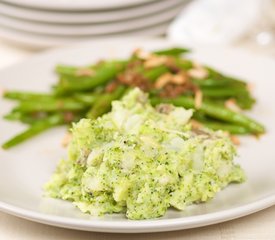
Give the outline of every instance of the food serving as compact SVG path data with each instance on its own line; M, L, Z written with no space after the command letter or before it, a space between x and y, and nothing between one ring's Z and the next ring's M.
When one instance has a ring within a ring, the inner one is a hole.
M4 89L4 98L14 100L18 103L4 118L11 121L19 121L28 125L27 129L4 143L1 147L8 149L52 127L65 124L69 125L85 117L94 119L110 111L112 101L120 99L133 87L138 87L149 94L149 98L152 104L169 103L179 106L196 109L192 117L193 124L200 125L216 130L220 129L233 134L249 134L258 135L264 133L265 129L261 124L245 115L242 111L251 109L255 101L250 92L248 84L238 79L223 74L212 68L200 64L185 57L189 50L181 48L173 48L150 52L139 50L134 51L129 59L117 60L104 60L90 66L78 67L74 66L58 65L55 70L59 76L59 80L49 93L22 92Z
M62 160L58 165L56 171L45 187L47 194L52 197L72 201L80 210L97 216L109 213L125 213L127 218L136 220L162 217L170 206L183 211L187 205L194 203L204 202L214 197L216 193L232 182L242 182L245 178L243 170L232 161L237 152L229 138L221 131L214 132L206 128L193 128L189 121L192 115L193 111L167 104L162 104L155 107L151 105L147 94L136 88L129 92L119 101L113 101L111 111L103 116L93 120L84 118L72 126L72 138L68 150L68 159Z

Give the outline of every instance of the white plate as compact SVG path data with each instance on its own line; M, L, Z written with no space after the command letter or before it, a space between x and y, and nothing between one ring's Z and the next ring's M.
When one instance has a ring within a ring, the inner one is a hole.
M35 138L28 142L8 151L0 150L0 209L11 214L39 222L62 227L92 231L111 232L153 232L192 228L216 223L244 216L268 207L275 203L275 151L274 147L275 137L275 110L272 104L275 100L274 89L275 70L274 66L275 62L267 58L254 56L238 50L206 47L197 50L193 53L192 57L226 72L250 81L255 87L255 95L258 101L251 115L263 123L267 129L267 133L258 140L252 137L243 138L239 151L239 156L236 160L242 165L247 175L247 181L243 184L231 185L222 191L210 202L191 206L182 212L169 210L165 216L159 219L151 220L133 221L125 219L124 215L116 214L98 218L83 214L70 203L59 200L43 198L42 186L49 178L60 158L65 156L65 150L61 148L60 141L65 131L61 128L52 130ZM94 42L57 50L46 52L0 72L0 84L5 88L42 91L49 90L51 84L57 80L52 70L57 63L78 64L87 64L103 58L127 57L134 48L141 47L148 49L153 49L171 46L169 42L158 40L122 39ZM0 120L0 143L24 128L21 125ZM0 116L10 110L12 104L1 100Z
M48 1L42 0L1 0L8 3L10 3L15 4L21 6L41 9L62 10L84 10L82 11L91 10L104 10L118 8L123 8L135 6L142 4L159 1L157 0L102 0L98 1L94 0L57 0L59 1L53 0L46 0Z
M11 5L4 2L0 2L0 13L4 15L20 19L38 21L42 22L61 23L98 23L116 21L121 21L121 20L137 18L143 16L155 14L164 10L174 7L178 6L179 7L187 2L186 0L164 0L160 1L149 3L145 5L138 5L138 6L125 9L119 9L107 11L90 11L86 12L56 11L44 11L39 9L25 8L20 7L16 5Z
M69 37L52 36L41 34L34 34L10 29L0 26L0 38L5 41L14 45L31 49L40 49L59 46L71 44L77 42L96 40L103 38L110 38L127 36L148 37L153 37L160 36L164 35L170 23L170 21L164 23L145 28L137 30L118 33L116 34L96 35L83 36L73 37L67 38Z
M100 24L83 24L75 25L67 24L69 25L61 24L51 24L20 20L6 16L0 15L0 24L4 27L26 32L44 34L62 36L81 36L88 35L111 34L126 31L131 31L140 29L148 27L165 22L170 21L181 11L182 8L176 7L159 13L135 19L131 19L126 21L117 22Z

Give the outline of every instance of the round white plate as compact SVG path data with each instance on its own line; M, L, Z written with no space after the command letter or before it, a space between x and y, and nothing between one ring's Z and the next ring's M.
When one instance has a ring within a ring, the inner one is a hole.
M274 66L275 62L267 58L254 56L238 50L206 47L202 47L194 51L192 58L208 64L223 71L251 82L255 88L254 94L257 99L257 103L251 115L263 123L267 129L267 133L259 139L248 137L240 139L242 143L239 149L239 156L236 160L241 164L247 175L247 181L242 184L232 184L222 191L210 202L203 204L192 205L182 212L169 210L165 216L159 219L134 221L128 220L123 215L117 214L96 218L87 214L83 214L70 203L60 200L44 198L42 188L43 184L47 181L54 170L58 160L66 155L60 144L65 129L59 128L51 130L9 151L0 150L0 209L11 214L42 223L68 228L92 231L109 232L153 232L192 228L221 222L247 215L275 204L275 150L274 146L275 138L275 110L272 104L275 100L274 89L275 70ZM0 72L0 85L4 88L23 90L47 91L56 80L53 70L54 66L59 63L74 64L88 64L103 58L128 57L134 48L141 47L147 49L157 49L174 45L168 42L159 40L125 39L112 39L114 40L88 43L43 53L14 66L8 68ZM24 128L21 124L16 124L0 119L0 143ZM0 116L8 112L13 104L9 102L1 100Z
M142 4L159 1L157 0L98 0L100 1L92 0L57 0L59 1L53 0L1 0L8 3L10 3L15 4L21 6L41 9L62 10L98 10L104 10L118 8L123 8L135 6Z
M97 23L119 21L127 19L131 19L136 18L143 16L155 14L157 13L173 7L179 7L187 2L186 0L163 0L160 1L149 3L145 5L138 5L138 6L125 9L119 9L107 11L93 11L83 12L45 11L39 9L25 8L20 7L16 5L11 5L4 2L0 2L0 13L4 15L16 18L27 20L37 21L41 22L60 23Z
M128 31L115 34L98 35L80 36L73 37L67 38L69 37L52 36L41 34L34 34L10 29L0 26L0 38L5 41L12 44L22 47L33 49L40 49L59 46L71 44L77 42L90 41L97 40L103 38L110 38L127 36L148 37L153 37L160 36L164 35L170 23L170 21L142 29L132 31Z
M166 22L173 19L182 9L177 7L176 8L168 9L166 11L151 15L140 18L119 22L115 22L100 24L83 24L75 25L67 24L69 25L61 24L51 24L20 20L6 16L0 15L0 25L4 26L4 27L26 32L44 34L62 36L77 36L107 34L111 34L126 31L131 31L140 29L152 26L158 24Z

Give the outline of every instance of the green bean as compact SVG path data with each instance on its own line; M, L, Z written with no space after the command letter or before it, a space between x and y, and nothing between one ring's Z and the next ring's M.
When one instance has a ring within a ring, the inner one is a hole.
M224 94L227 92L227 88L223 88L226 89L223 91L222 89L221 93L217 93L215 89L214 89L215 88L211 89L211 94L210 94L202 88L203 95L203 99L205 100L209 100L210 102L214 102L217 106L217 104L223 107L225 106L225 102L230 99L234 99L235 100L237 105L242 109L246 110L251 109L256 101L255 100L248 92L240 90L235 91L240 94L230 94L230 90L228 93L229 94ZM213 94L212 95L212 91L213 89ZM217 96L214 95L216 94Z
M179 68L183 70L188 70L194 67L192 66L194 65L192 61L187 59L179 58L175 58L175 65Z
M123 70L126 66L127 61L112 61L114 62L109 62L103 63L98 67L93 76L81 76L65 75L61 75L59 84L57 85L55 90L57 94L63 94L67 92L79 91L90 90L98 86L103 85L109 81L115 78L117 74Z
M212 89L214 87L223 87L229 84L231 82L227 79L218 79L218 80L214 78L207 77L206 79L192 79L192 82L203 88L210 88Z
M175 56L179 56L185 53L189 53L190 51L191 50L186 48L182 48L174 47L176 48L171 48L155 51L152 53L159 55L164 55Z
M210 75L211 77L216 79L219 80L223 79L229 81L230 83L235 85L236 86L241 86L245 87L247 86L246 82L243 81L233 77L227 76L226 76L222 74L216 70L208 66L206 66L206 70L207 69L209 73L209 77Z
M192 118L195 119L200 122L204 126L214 130L221 130L226 131L232 134L242 134L240 135L247 134L251 134L251 131L245 127L234 124L223 122L212 119L208 117L203 113L199 110L196 110L193 115Z
M222 130L228 132L232 134L236 134L241 135L251 134L251 131L248 129L242 126L232 124L217 122L219 121L210 121L212 120L203 121L197 120L205 126L213 130Z
M90 105L94 104L94 103L97 99L99 97L100 93L88 92L90 93L77 93L72 96L75 100L85 104Z
M36 101L52 99L53 97L51 94L39 93L26 92L18 91L5 91L3 95L4 98L13 100L24 101Z
M61 75L76 75L76 73L79 68L79 67L64 65L57 65L55 68L55 72Z
M235 98L238 105L239 106L243 109L246 109L247 110L252 108L256 101L254 98L249 95L250 96L240 95L238 96L235 97Z
M57 74L62 75L70 75L78 77L82 75L92 75L97 68L101 64L91 66L87 66L81 67L83 66L75 67L77 66L60 65L60 64L56 66L55 71Z
M88 112L86 116L89 118L94 119L102 115L107 112L111 109L111 104L113 100L117 100L118 99L124 94L125 90L126 90L124 86L119 86L115 91L111 93L107 93L100 95L92 107Z
M18 121L29 124L30 128L7 143L3 144L5 148L15 145L45 130L53 125L51 120L55 120L59 117L62 120L57 124L66 124L86 116L91 118L95 118L107 112L111 109L111 102L119 98L131 88L121 85L114 91L110 94L105 92L106 85L117 78L118 74L129 69L143 78L151 82L150 87L161 76L166 73L172 72L173 73L179 70L187 71L197 66L193 60L186 59L181 57L182 54L189 52L189 49L181 48L170 48L151 52L157 55L169 56L169 60L171 60L171 66L167 64L148 69L138 57L135 53L127 60L123 61L119 60L115 61L103 61L94 65L81 67L75 66L60 65L56 66L55 71L59 76L59 80L50 93L37 93L18 91L8 91L3 94L4 98L18 101L18 105L8 114L4 116L5 120ZM195 113L193 117L209 128L215 129L222 129L237 134L255 133L256 134L263 133L265 130L263 126L257 122L242 114L234 112L225 108L224 103L231 98L235 99L237 104L243 109L251 109L255 101L248 90L245 82L233 77L222 74L216 70L207 66L204 66L208 72L208 76L203 79L190 78L191 82L201 90L203 94L203 101L200 107ZM188 108L195 108L194 94L193 90L188 90L184 92L182 96L172 99L157 98L163 89L152 88L148 90L154 104L165 102Z
M153 82L157 80L158 78L159 77L164 74L170 71L169 70L166 66L159 66L154 68L153 68L143 72L143 76L147 79Z
M62 99L52 99L40 101L24 101L19 104L15 109L16 111L20 111L25 113L28 112L38 112L42 111L46 112L61 111L74 110L74 111L86 109L85 108L87 105L81 102L75 100L73 99L66 98Z
M204 101L201 105L199 109L208 116L213 117L213 118L240 125L248 129L252 132L256 134L264 133L265 131L264 127L259 123L248 117L240 113L237 113L223 107L221 107L212 103ZM183 96L171 99L152 98L152 104L156 105L156 104L164 102L173 104L177 106L182 106L186 108L195 108L195 103L194 99L187 97Z
M4 119L11 121L19 121L28 124L32 124L39 120L40 120L47 117L49 115L45 113L44 112L40 113L34 113L30 114L28 113L24 113L20 111L13 111L3 117L5 118Z
M28 129L17 135L12 138L4 143L2 146L3 149L8 149L15 146L24 141L52 127L62 124L64 121L64 119L62 115L58 114L51 116L44 120L41 120L31 125Z
M216 88L206 89L202 88L203 97L204 96L215 98L226 98L233 97L241 95L247 94L247 90L246 89L238 88L234 88L226 87L228 88L222 87L224 88L219 87L221 88Z
M4 114L4 119L12 121L19 121L17 120L21 121L22 117L22 112L18 111L13 111L9 113L5 115Z

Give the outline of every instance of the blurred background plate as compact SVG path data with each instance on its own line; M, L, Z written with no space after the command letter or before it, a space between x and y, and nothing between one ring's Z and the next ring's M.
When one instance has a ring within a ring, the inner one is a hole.
M106 22L123 20L136 18L148 15L152 15L170 8L175 7L181 8L188 0L161 0L156 2L150 2L146 4L139 5L135 7L131 7L122 9L114 9L106 11L87 11L83 12L75 11L52 11L37 9L22 7L17 5L9 4L4 2L0 2L0 14L24 20L30 20L42 22L57 23L70 23L74 24L79 23L99 23Z
M123 33L119 33L110 35L104 35L75 37L70 38L64 37L55 36L51 36L43 34L34 34L26 32L13 30L8 28L2 27L0 25L0 37L3 41L8 42L14 45L31 49L40 49L64 45L76 42L83 41L92 40L96 40L103 37L106 38L124 36L143 36L152 37L159 36L165 33L166 30L170 23L170 21L159 24L149 27L132 31L128 31Z
M8 41L31 48L42 48L51 47L78 41L83 41L97 39L101 37L120 36L131 36L135 35L148 36L160 36L165 34L169 25L190 0L103 0L99 1L87 0L2 0L0 3L0 36L4 41Z
M152 2L156 2L159 0L98 0L45 0L1 0L8 3L10 3L15 4L21 6L36 8L42 9L63 10L78 10L105 9L120 8L132 6L138 6L136 5Z
M4 16L0 16L0 25L9 28L17 30L24 31L32 33L36 33L61 36L60 35L74 36L85 35L109 34L127 31L131 31L147 27L166 22L175 18L177 14L181 11L181 8L173 7L172 9L168 9L157 14L147 16L140 18L133 19L126 21L113 22L101 24L54 24L44 23L29 21L20 20L15 18Z

